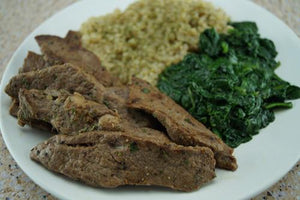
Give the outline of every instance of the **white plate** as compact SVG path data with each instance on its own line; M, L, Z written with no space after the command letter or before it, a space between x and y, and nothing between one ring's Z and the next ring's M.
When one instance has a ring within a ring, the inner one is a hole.
M11 77L17 74L19 68L22 64L28 50L38 52L40 51L33 37L40 34L50 34L64 36L69 29L78 30L82 22L86 21L89 17L102 15L111 12L117 7L123 9L134 0L113 0L107 1L89 0L78 2L61 11L46 21L27 37L14 54L7 67L1 83L1 129L5 143L13 157L21 168L33 181L52 194L62 199L103 199L123 199L170 199L174 200L179 199L243 199L252 197L270 186L277 181L299 160L300 150L299 146L300 136L299 116L300 112L300 100L294 101L294 108L276 114L276 120L265 129L261 130L259 135L255 136L253 140L236 148L235 153L239 166L238 170L234 172L220 170L216 171L217 177L213 181L197 191L189 193L178 192L156 187L123 187L116 189L105 189L89 187L48 171L40 165L30 160L29 153L32 147L48 138L50 134L28 128L22 128L17 125L17 120L9 115L8 110L10 99L4 92L4 88ZM261 35L274 41L279 53L278 58L282 64L276 73L293 84L300 85L300 42L298 37L283 23L270 13L249 1L233 0L211 0L215 5L224 9L231 17L233 21L251 20L258 24Z

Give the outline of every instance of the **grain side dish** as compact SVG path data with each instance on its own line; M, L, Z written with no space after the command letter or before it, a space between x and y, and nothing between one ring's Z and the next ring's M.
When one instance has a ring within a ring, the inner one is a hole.
M193 50L197 48L199 34L208 28L214 27L219 32L226 32L228 28L227 24L230 18L220 9L215 8L212 4L201 0L143 0L132 4L123 12L119 10L114 11L113 13L98 17L91 18L81 26L82 42L84 47L93 52L99 57L104 67L110 72L120 78L123 83L128 82L133 74L155 85L158 76L166 66L180 61L186 54L189 50Z

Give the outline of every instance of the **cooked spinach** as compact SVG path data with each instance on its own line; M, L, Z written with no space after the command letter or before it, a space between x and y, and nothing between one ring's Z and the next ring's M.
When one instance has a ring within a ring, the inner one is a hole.
M300 88L296 86L291 85L277 76L274 71L280 64L275 59L277 52L274 43L270 40L259 37L257 25L253 22L230 23L233 28L226 34L219 34L213 29L207 29L200 35L198 52L187 54L182 61L167 68L160 74L157 86L161 91L165 93L182 106L193 116L222 138L225 143L232 147L236 147L242 143L251 140L252 136L259 133L259 129L265 127L274 120L274 109L279 108L292 108L292 103L284 101L300 98Z

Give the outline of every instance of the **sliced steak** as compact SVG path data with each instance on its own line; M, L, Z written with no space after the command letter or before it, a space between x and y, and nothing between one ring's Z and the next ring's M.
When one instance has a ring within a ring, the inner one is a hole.
M33 52L29 51L26 58L25 57L24 63L22 68L20 68L19 73L23 73L27 72L36 71L49 67L50 64L46 62L43 55L40 55ZM52 129L53 129L51 125L49 124L45 124L45 122L37 120L31 120L26 123L33 127L44 130L48 130L53 131ZM18 99L12 98L12 102L10 106L10 114L13 116L17 117L17 115L19 108L19 103ZM75 46L76 42L75 35L77 34L74 32L70 31L67 36L68 40L69 43ZM79 44L76 45L80 45L80 41L79 39ZM78 37L77 40L78 42Z
M105 86L120 85L119 79L111 75L105 68L101 66L100 62L97 56L91 52L86 49L81 47L81 45L77 45L80 43L80 37L74 32L70 32L66 38L61 38L56 36L48 35L40 35L35 37L36 40L41 49L42 52L45 56L46 60L50 65L54 65L66 63L70 63L84 69L84 71L93 76L100 82Z
M203 147L185 147L169 142L161 133L140 137L134 130L130 133L122 132L108 132L104 131L84 133L74 136L60 135L54 136L47 141L38 145L32 149L30 155L32 159L40 163L50 170L64 175L72 179L81 181L92 186L101 187L112 188L123 185L152 185L163 186L178 190L187 191L195 190L215 177L214 167L216 162L213 157L213 153L209 148Z
M19 73L23 73L32 71L36 71L44 68L48 66L42 55L37 54L31 51L29 51L26 58L24 60L23 67L19 69ZM18 104L18 99L12 98L12 101L10 106L9 111L11 115L16 117L17 115L19 103ZM30 123L33 124L34 122ZM36 125L39 126L41 125ZM42 126L43 128L43 125Z
M25 57L24 63L22 68L20 68L19 73L21 73L33 71L39 70L44 68L50 65L45 61L43 56L30 51L29 51L26 58Z
M40 70L50 66L51 65L59 64L63 64L66 62L64 61L69 61L69 59L62 59L58 58L56 60L54 56L53 59L47 59L47 55L46 57L47 61L45 60L45 56L37 54L33 52L29 51L26 58L25 57L24 63L22 68L20 68L19 73L29 72L34 71ZM90 52L88 57L85 55L87 50L86 50L82 57L78 57L76 58L76 62L72 60L69 62L73 61L73 63L77 64L81 64L81 69L87 73L91 73L91 71L89 67L92 63L96 66L100 67L99 72L103 71L103 70L97 57L95 56L89 55L94 53ZM68 48L71 49L81 49L80 33L78 32L73 31L69 31L65 39L64 37L64 42L61 42L61 46L62 45L66 43ZM14 117L15 116L18 110L18 104L16 99L13 99L13 101L11 104L11 113ZM64 58L65 54L65 51L57 51L55 52L58 57ZM105 78L103 79L98 79L99 82L104 84L107 85L107 82ZM49 37L49 43L53 42L52 40L57 41L51 37ZM42 38L41 44L45 45ZM106 77L106 72L104 72L104 73ZM90 74L94 76L96 74ZM60 52L62 55L60 56ZM63 48L65 47L60 47ZM95 73L98 74L100 73Z
M19 107L19 103L18 99L15 99L13 98L9 108L9 112L12 116L17 117L17 115Z
M21 88L30 89L37 89L41 90L48 89L64 89L71 93L77 92L83 95L85 98L99 102L102 102L102 94L105 88L92 76L89 75L82 71L81 69L70 64L64 64L45 68L41 70L24 73L19 74L13 77L5 88L5 92L10 96L14 98L18 98L18 93Z
M65 39L68 44L69 45L74 48L80 48L82 47L81 42L81 36L80 32L76 31L74 31L70 30L70 32L69 30L65 38Z
M130 90L128 102L128 106L134 108L142 110L152 114L166 129L169 136L175 143L187 146L205 146L211 148L215 154L215 157L217 162L216 166L223 169L235 170L237 167L236 159L232 155L233 149L228 146L216 135L209 130L201 123L192 117L190 114L177 104L170 98L148 83L140 79L133 78Z
M50 124L42 121L32 119L32 120L27 121L27 124L31 126L32 127L42 130L48 131L55 132ZM17 117L18 117L19 106L19 102L18 99L12 99L11 106L10 104L9 112L12 116Z
M122 120L121 124L123 128L138 127L146 127L158 129L156 128L160 126L159 125L156 119L155 119L150 115L147 113L142 112L135 109L130 108L126 105L128 98L129 94L129 90L128 87L124 86L119 86L121 87L114 87L106 88L106 89L103 94L103 103L107 105L110 109L117 110Z
M141 113L138 111L132 110L132 112L128 111L126 106L125 108L125 101L128 99L122 99L123 102L118 101L100 104L93 101L87 100L84 97L77 93L72 95L66 91L62 90L40 90L30 89L32 90L21 89L19 93L19 104L18 121L21 126L24 126L25 124L32 125L32 121L40 120L52 124L54 129L59 133L66 134L76 134L80 132L85 132L95 130L122 130L140 127L146 127L155 128L157 127L157 123L151 115ZM106 102L105 96L103 102Z
M81 95L77 93L71 94L62 90L40 90L30 89L32 90L21 89L19 93L19 104L18 121L20 125L30 124L31 121L36 120L42 121L51 124L58 133L67 134L77 134L80 132L84 132L96 130L120 130L120 119L117 113L107 108L105 105L97 103L93 101L87 100Z
M107 104L108 108L117 110L123 120L122 121L122 126L139 127L155 127L157 126L152 116L144 114L135 110L127 108L126 103L128 96L128 88L121 86L119 87L105 88L93 77L87 74L80 69L70 64L65 64L45 68L41 70L19 74L11 79L5 90L7 94L14 98L18 99L18 93L21 88L28 89L37 89L39 90L52 89L56 90L63 89L71 93L75 92L79 93L89 100L95 101L101 104ZM12 107L15 108L16 104Z

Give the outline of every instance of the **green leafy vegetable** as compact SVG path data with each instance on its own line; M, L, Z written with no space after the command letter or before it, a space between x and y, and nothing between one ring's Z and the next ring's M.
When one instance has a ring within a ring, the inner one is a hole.
M265 127L275 119L274 114L274 109L279 108L292 108L292 103L284 101L300 98L300 88L296 86L291 85L277 76L274 71L280 64L275 59L277 52L274 44L271 40L260 38L256 24L252 22L230 23L233 28L227 35L223 34L219 34L213 29L207 29L200 36L198 53L188 53L182 61L167 68L160 74L157 86L161 91L165 93L182 106L197 119L217 134L231 147L236 147L242 143L250 141L253 135L258 134L260 128Z

